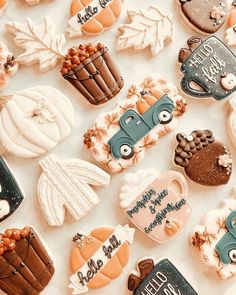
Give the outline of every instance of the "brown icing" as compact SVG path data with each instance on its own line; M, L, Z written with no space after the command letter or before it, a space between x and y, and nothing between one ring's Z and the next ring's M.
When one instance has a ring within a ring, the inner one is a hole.
M189 22L200 31L208 34L212 34L219 30L226 20L227 16L228 6L226 0L207 0L203 1L195 0L179 0L181 4L181 9L184 15Z
M140 273L140 276L138 276L132 273L129 275L128 282L128 289L131 291L135 291L138 287L144 278L146 278L147 275L153 271L154 267L154 263L153 259L149 258L150 259L145 259L139 262L138 265L138 269Z
M122 77L118 68L115 64L109 53L107 48L99 43L96 45L86 44L71 48L65 58L61 71L63 77L69 81L91 104L98 105L107 102L119 93L124 84Z
M10 229L6 231L2 240L7 238L13 243L15 243L15 249L7 249L0 257L0 289L4 291L6 294L13 295L26 294L35 295L39 294L50 281L54 273L53 263L37 235L32 228L27 227L22 230L14 229Z
M231 159L228 151L225 146L221 143L215 140L211 131L207 130L196 130L187 136L180 133L177 136L178 145L175 150L175 163L180 166L184 168L186 173L189 178L195 182L203 185L214 186L219 185L226 184L230 178L232 165L231 164Z

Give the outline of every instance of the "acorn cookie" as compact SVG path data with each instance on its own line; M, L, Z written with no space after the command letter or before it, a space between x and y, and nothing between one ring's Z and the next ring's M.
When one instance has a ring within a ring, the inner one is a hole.
M211 186L216 186L226 184L229 180L232 170L232 160L229 152L226 146L220 142L215 140L212 132L208 130L194 130L191 134L187 135L182 133L177 134L176 138L178 142L178 144L175 150L175 156L174 160L176 165L183 167L187 176L193 181L202 185Z

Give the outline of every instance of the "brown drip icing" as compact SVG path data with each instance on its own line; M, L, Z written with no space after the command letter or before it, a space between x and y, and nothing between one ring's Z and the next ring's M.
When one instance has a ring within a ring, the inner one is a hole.
M54 273L54 268L53 263L47 252L44 247L39 238L32 228L29 228L29 235L20 239L16 241L16 246L14 250L5 252L0 258L0 289L4 291L6 294L13 295L25 294L28 295L36 295L40 293L50 281Z
M196 37L191 37L187 42L188 48L181 48L180 52L179 53L178 61L181 63L184 63L186 60L192 53L195 49L201 45L202 41L203 40L199 37L198 37L194 36Z
M211 131L207 130L197 130L192 132L189 136L193 138L192 140L188 140L186 135L185 135L181 133L177 134L176 138L178 142L178 145L175 150L175 159L174 159L176 164L183 167L187 167L191 158L197 151L201 150L211 144L215 141L214 137Z
M142 281L147 277L147 275L153 271L155 265L153 259L149 258L151 259L145 259L139 262L138 264L138 268L140 275L141 276L138 276L134 274L130 274L129 278L128 279L128 289L131 291L135 292L135 291L139 286Z

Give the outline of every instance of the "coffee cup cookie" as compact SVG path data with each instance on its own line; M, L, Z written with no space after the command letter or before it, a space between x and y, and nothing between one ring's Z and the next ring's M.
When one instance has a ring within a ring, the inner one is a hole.
M162 174L154 169L145 169L143 170L139 170L135 173L130 173L126 174L121 188L119 197L120 201L120 206L125 215L130 219L130 221L146 234L150 238L159 243L163 243L168 241L180 234L184 227L188 223L191 213L191 208L188 203L188 196L189 192L187 182L185 178L181 173L174 171L168 171Z
M213 36L203 40L199 37L192 37L187 42L188 48L182 48L179 53L179 62L181 65L180 69L183 75L180 84L183 91L191 97L198 98L208 98L212 97L219 101L227 97L236 91L236 56L223 42L216 37Z

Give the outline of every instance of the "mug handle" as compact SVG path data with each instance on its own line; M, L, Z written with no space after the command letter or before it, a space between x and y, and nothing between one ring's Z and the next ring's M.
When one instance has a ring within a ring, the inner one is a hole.
M179 172L171 170L165 173L164 177L168 179L167 180L168 186L172 186L172 184L175 180L180 185L181 189L181 195L187 197L189 193L189 190L187 181L183 175Z
M201 88L202 86L198 84L198 83L193 80L188 81L187 76L186 76L182 78L181 82L181 86L184 91L188 94L192 96L199 97L208 97L212 96L212 94L206 91L207 90L203 91L202 91L195 89L190 86L190 82L192 81L199 85Z

